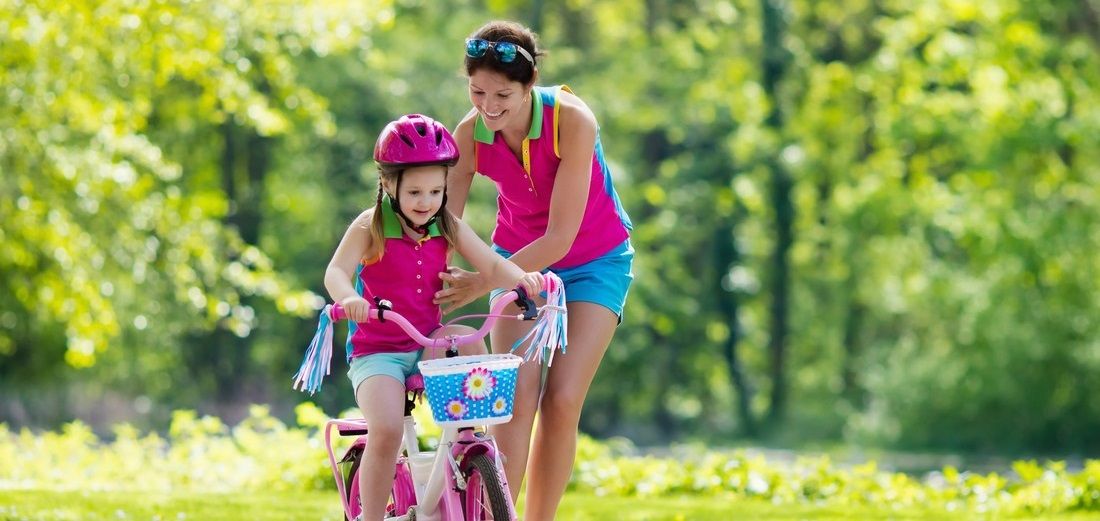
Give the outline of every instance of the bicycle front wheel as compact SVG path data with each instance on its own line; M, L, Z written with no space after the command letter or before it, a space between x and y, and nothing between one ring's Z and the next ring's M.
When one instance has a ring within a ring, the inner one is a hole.
M480 521L491 520L498 521L511 520L515 518L511 498L504 486L500 471L488 454L478 454L471 459L468 469L467 486L464 497L464 508L466 521Z

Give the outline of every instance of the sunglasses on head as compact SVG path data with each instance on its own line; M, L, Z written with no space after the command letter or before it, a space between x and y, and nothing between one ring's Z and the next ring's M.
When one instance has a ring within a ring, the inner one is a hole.
M466 56L477 59L485 56L486 52L492 48L498 60L502 63L512 63L516 58L517 54L521 55L534 65L534 60L530 53L521 46L512 42L500 41L495 42L482 39L477 39L471 38L466 40Z

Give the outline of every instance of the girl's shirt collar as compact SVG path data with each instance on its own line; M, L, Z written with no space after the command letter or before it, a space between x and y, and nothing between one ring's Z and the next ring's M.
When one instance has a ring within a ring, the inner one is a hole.
M383 234L384 238L403 238L405 235L403 227L401 225L400 218L392 208L388 195L383 195L383 202L380 206L383 218ZM428 238L442 236L437 221L428 226L427 233L421 240L422 241Z

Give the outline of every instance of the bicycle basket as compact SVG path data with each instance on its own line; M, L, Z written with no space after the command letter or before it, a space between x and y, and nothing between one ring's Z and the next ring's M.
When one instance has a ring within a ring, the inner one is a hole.
M435 422L442 426L459 427L504 423L511 420L518 367L522 361L519 356L508 354L492 354L454 357L423 361L418 364L425 381L425 389Z

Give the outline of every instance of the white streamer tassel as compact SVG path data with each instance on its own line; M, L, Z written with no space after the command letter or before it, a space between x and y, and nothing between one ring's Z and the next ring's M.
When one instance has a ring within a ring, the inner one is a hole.
M330 373L331 366L333 331L333 323L330 313L332 306L327 304L320 314L318 327L313 339L308 347L298 372L294 375L292 388L301 390L313 394L320 390L324 377Z
M512 351L516 351L523 343L530 341L527 348L523 354L523 358L528 361L537 359L539 364L549 367L552 363L556 349L565 354L567 346L567 333L568 324L565 292L564 285L559 277L551 272L547 272L545 288L546 295L546 304L540 308L540 312L535 324L526 336L516 341L512 347Z

